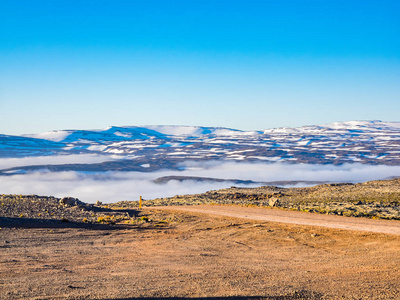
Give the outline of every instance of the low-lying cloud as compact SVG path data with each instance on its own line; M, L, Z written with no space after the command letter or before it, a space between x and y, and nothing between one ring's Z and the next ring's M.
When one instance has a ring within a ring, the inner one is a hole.
M170 181L165 184L156 184L152 180L164 176L192 176L260 181L292 181L297 180L343 182L361 182L370 180L383 179L395 176L400 176L400 166L387 166L381 165L377 166L358 164L350 164L338 166L330 165L292 164L275 163L271 164L261 163L237 163L233 162L215 163L187 163L185 171L159 171L150 173L132 172L113 172L93 173L71 172L38 172L0 177L0 193L9 194L27 194L50 195L58 197L70 196L78 198L85 202L92 203L98 200L106 203L124 200L136 200L141 196L147 199L177 195L199 193L214 189L225 188L235 184L228 182L224 182Z

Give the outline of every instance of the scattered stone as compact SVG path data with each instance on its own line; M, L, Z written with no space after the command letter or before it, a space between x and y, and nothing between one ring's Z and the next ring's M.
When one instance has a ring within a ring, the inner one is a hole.
M61 199L60 199L59 203L61 204L59 205L66 206L73 206L78 205L78 201L81 202L77 199L72 197L65 197Z
M15 195L3 195L3 198L0 202L0 217L13 218L18 218L18 221L11 221L17 224L21 222L25 222L24 219L37 220L34 222L46 222L51 221L75 223L89 223L94 224L97 220L97 215L93 209L99 209L90 204L87 204L73 197L57 198L53 197L29 195L25 196L18 196L18 201L15 201L16 197ZM110 221L105 223L110 224L119 222L127 218L127 211L118 210L114 211L111 210L106 212L102 211L105 216L110 215Z
M270 197L269 203L268 201L270 207L275 207L279 205L280 203L279 204L279 199L274 197L272 197L271 199Z

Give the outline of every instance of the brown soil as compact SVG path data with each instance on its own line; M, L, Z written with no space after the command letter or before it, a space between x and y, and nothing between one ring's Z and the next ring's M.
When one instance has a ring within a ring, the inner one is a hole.
M360 218L351 218L333 215L312 214L308 213L278 209L247 207L242 207L234 205L199 205L195 206L174 206L159 207L162 209L167 209L185 211L196 212L214 215L233 217L252 220L265 221L303 225L307 225L341 229L373 232L400 235L400 222L392 220L384 220Z
M29 223L5 217L0 220L0 299L131 299L147 297L165 298L173 297L209 299L213 297L226 299L400 299L400 236L394 235L354 231L253 220L174 210L147 209L127 223L113 225L55 221L47 222L30 218Z

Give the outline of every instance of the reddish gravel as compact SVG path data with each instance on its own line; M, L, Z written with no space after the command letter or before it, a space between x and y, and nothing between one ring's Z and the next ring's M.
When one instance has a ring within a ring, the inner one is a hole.
M331 215L316 214L285 210L281 209L259 208L222 205L199 205L197 206L174 206L158 207L161 209L177 210L195 212L230 217L262 221L267 221L294 224L326 227L330 228L380 233L400 235L400 221L390 220L379 220L362 218L346 217Z

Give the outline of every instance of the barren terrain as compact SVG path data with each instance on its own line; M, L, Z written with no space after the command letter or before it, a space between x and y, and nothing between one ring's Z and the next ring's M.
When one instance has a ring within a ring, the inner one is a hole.
M0 299L132 299L146 297L197 297L201 298L218 297L229 299L243 298L282 299L398 299L400 295L400 252L400 236L333 229L318 227L251 220L180 211L146 209L138 217L138 223L125 225L84 224L80 226L71 222L61 222L57 225L36 221L34 229L22 226L8 227L3 219L0 234Z
M223 204L137 208L137 202L123 202L105 205L89 205L72 198L59 199L52 197L13 195L0 195L0 299L122 299L155 298L164 299L173 297L207 299L400 299L400 223L395 217L389 220L389 213L398 209L398 179L354 185L324 185L312 188L288 190L269 187L254 189L227 189L204 194L171 198L171 204L198 203L190 200L199 199L213 203L217 200ZM299 204L319 208L323 202L330 206L332 201L342 208L375 207L382 212L356 218L350 214L339 216L331 211L317 214L277 205L276 199L289 206ZM145 205L165 203L166 198L152 201L144 201ZM265 207L254 206L255 201L266 203Z
M372 220L364 218L350 218L339 216L303 213L294 211L258 208L250 207L210 205L199 205L197 206L183 206L175 207L169 206L165 207L161 207L161 209L168 209L193 212L197 212L206 214L239 218L252 220L265 221L303 225L307 225L349 230L364 231L400 235L400 222L396 222L385 220Z

